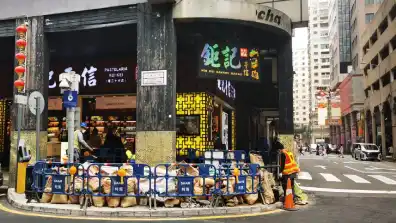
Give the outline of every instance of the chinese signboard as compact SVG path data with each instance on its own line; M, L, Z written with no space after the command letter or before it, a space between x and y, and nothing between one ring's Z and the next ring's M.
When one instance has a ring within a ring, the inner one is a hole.
M187 195L185 196L192 195L193 193L193 188L194 182L193 184L194 178L195 177L181 177L179 178L178 179L178 191L179 195Z
M226 44L220 45L216 43L212 44L207 42L203 47L200 55L199 70L199 77L207 77L218 78L226 80L256 81L260 81L259 58L259 50L254 48L238 47L234 45L230 44Z
M217 80L217 89L224 94L229 98L233 100L236 98L236 92L235 88L230 81L226 80Z
M97 61L93 63L85 63L69 61L68 63L56 63L55 66L51 66L49 73L49 96L55 96L60 95L59 83L59 74L66 72L74 71L80 75L79 94L83 95L92 94L103 94L110 93L108 94L121 93L132 93L136 92L136 81L134 78L135 68L135 64L128 61Z

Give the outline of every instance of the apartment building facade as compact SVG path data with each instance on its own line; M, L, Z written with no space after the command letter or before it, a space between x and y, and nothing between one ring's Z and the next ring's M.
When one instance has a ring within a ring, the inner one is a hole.
M319 139L323 140L329 138L329 129L325 126L319 126L317 114L318 102L316 96L317 92L321 90L325 90L329 87L330 81L330 62L329 39L329 25L328 8L329 0L311 0L309 4L309 41L308 46L309 54L310 84L309 82L310 98L310 125L312 134L311 141L313 143Z
M362 53L362 60L361 67L363 70L365 86L365 95L366 97L364 105L365 113L365 141L375 143L381 146L383 154L390 155L389 147L396 147L396 62L396 2L393 0L385 0L378 9L377 13L373 16L372 20L365 30L361 37Z
M310 83L308 48L307 44L303 44L297 48L293 47L293 67L294 71L293 86L293 92L294 122L295 129L301 129L309 126L310 100L309 81ZM303 36L307 36L307 32L305 31Z

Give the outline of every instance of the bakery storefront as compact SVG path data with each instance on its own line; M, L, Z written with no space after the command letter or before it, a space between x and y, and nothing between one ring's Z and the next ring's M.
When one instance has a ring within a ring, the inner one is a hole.
M76 123L86 122L90 128L90 133L96 128L104 144L108 129L115 129L124 143L126 149L135 150L136 120L136 24L124 25L75 31L47 33L50 51L50 58L48 92L48 144L47 157L58 157L66 153L67 149L66 111L63 107L61 91L59 87L59 74L66 72L73 71L80 75L78 105L75 116ZM85 140L89 141L88 133Z

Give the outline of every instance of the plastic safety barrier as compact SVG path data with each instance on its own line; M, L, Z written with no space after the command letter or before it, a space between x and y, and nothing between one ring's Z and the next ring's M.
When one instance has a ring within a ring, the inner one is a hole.
M99 164L95 163L88 166L86 175L87 181L87 193L95 197L150 197L152 185L151 179L152 179L151 167L146 164L135 164L127 163L123 164L115 163L109 163ZM122 168L123 173L119 174ZM149 205L151 209L151 201Z
M186 163L170 164L160 164L152 168L146 164L118 163L104 163L80 164L40 161L35 164L32 171L33 179L32 190L36 193L43 194L44 199L46 195L65 195L73 198L84 197L85 199L92 198L94 203L96 198L105 199L117 199L129 197L133 197L148 198L149 206L151 209L151 197L153 196L155 200L160 199L165 199L169 197L184 197L188 199L194 197L200 197L206 199L210 198L212 204L215 197L228 196L234 196L254 194L262 192L261 177L262 169L266 169L270 172L279 172L279 165L265 166L260 167L258 164L234 164L236 163L223 164L218 167L212 164L190 164Z
M49 199L56 195L65 195L78 197L79 196L85 194L84 185L85 181L85 177L82 165L78 164L70 163L66 163L46 161L39 161L34 165L33 170L32 176L33 176L32 190L38 193L42 193L41 199ZM65 203L65 199L61 198L60 197L59 201L53 201L53 203L59 203L57 202ZM69 171L73 168L76 172L72 175ZM68 202L66 196L66 203Z
M161 164L157 165L154 169L154 197L188 197L205 196L203 197L211 196L214 189L215 184L216 180L216 169L213 165L209 164L192 164L181 163L177 164Z

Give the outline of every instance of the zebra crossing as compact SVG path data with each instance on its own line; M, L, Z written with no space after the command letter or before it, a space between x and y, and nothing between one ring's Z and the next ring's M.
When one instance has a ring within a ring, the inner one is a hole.
M387 185L396 185L396 180L391 178L389 177L391 176L375 175L367 175L367 179L360 176L352 174L342 174L338 176L335 175L330 173L320 173L316 176L314 177L308 172L303 172L303 171L298 174L298 178L296 179L303 181L309 181L316 180L319 178L320 180L324 180L327 182L332 182L339 183L349 181L351 181L358 184L370 184L375 182L380 182Z

